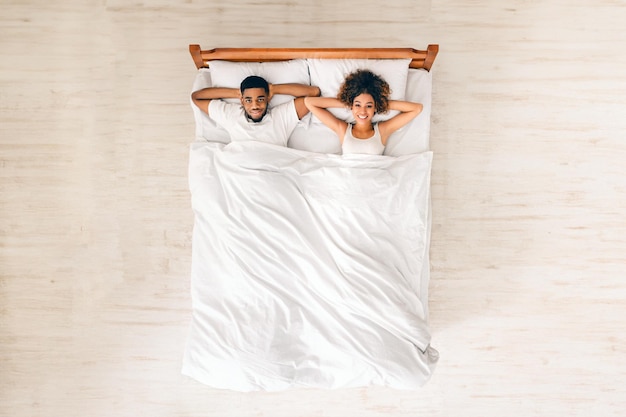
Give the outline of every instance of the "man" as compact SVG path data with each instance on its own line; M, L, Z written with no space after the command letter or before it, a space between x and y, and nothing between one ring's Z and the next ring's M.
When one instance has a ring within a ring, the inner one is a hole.
M226 130L233 141L255 140L279 145L286 146L290 135L296 127L299 120L309 112L304 103L304 96L319 96L321 90L317 87L299 84L270 84L262 77L250 76L242 81L239 89L233 88L210 87L192 93L192 99L195 105L210 116L215 122ZM268 105L274 94L293 95L295 99L269 109ZM218 99L239 98L241 104L229 103Z

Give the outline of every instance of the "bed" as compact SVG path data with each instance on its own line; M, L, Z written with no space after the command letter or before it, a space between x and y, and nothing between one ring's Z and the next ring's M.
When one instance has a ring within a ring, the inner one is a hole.
M195 138L190 147L189 182L194 220L192 243L191 288L192 308L190 329L183 357L182 373L213 388L241 391L279 391L298 388L344 388L376 385L399 389L416 389L428 381L440 356L432 346L428 320L431 152L429 146L432 75L430 71L439 47L431 44L425 51L408 48L301 48L220 48L203 51L198 44L189 46L197 71L192 91L208 86L236 87L246 75L259 74L272 83L295 82L319 86L323 95L334 95L346 72L366 67L382 75L391 85L392 97L424 103L422 115L390 137L383 156L343 155L333 133L310 114L302 119L285 147L258 142L230 141L228 134L194 106ZM273 96L270 107L292 98ZM337 109L338 116L349 120L349 112Z

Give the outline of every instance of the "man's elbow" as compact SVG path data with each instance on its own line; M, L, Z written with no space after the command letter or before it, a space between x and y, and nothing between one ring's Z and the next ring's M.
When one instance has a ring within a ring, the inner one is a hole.
M199 99L197 96L196 92L195 92L191 94L191 100L192 104L198 108L203 112L208 114L208 109L210 100L204 99Z
M201 108L201 107L197 98L192 94L191 97L191 101L192 105L196 107Z

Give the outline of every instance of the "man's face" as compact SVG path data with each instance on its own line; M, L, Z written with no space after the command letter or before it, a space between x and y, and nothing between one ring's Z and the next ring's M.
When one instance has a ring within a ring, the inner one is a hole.
M266 113L267 109L268 99L266 91L262 88L249 88L244 90L241 98L241 102L244 108L246 115L254 122L260 122Z

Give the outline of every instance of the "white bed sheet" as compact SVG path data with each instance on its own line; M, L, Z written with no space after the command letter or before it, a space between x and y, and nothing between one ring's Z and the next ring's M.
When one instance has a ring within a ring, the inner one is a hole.
M378 385L411 390L428 381L439 355L431 346L428 326L428 299L430 223L430 174L432 155L429 151L400 157L328 155L252 142L226 144L196 140L190 150L189 180L195 218L192 253L192 322L183 361L183 373L212 387L239 391L280 390L296 387L334 388Z

